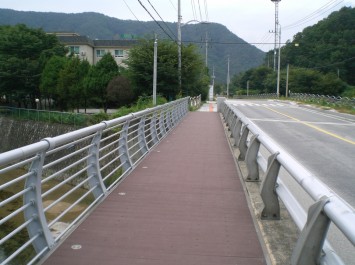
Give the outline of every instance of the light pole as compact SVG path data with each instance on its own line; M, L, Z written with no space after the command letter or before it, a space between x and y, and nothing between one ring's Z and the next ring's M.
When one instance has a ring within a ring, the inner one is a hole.
M181 39L181 18L182 20L181 11L181 2L182 1L178 0L178 37L178 75L179 89L179 93L183 94L182 93L182 84L181 69L182 65L181 50L181 44L182 40Z
M155 107L156 103L156 95L157 77L157 36L155 36L154 47L154 57L153 74L153 104Z
M279 39L278 56L278 63L277 80L277 97L281 96L280 95L280 66L281 50L281 26L280 24L279 33Z
M276 53L277 49L278 33L278 27L279 23L278 14L278 3L282 0L270 0L275 3L275 29L273 33L275 34L274 45L274 71L276 71Z
M37 120L39 120L39 100L37 97L35 100L36 104L37 116Z

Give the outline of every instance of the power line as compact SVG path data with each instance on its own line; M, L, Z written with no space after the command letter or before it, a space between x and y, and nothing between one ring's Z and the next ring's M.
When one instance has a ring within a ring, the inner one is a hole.
M154 21L163 31L172 41L176 42L165 30L155 19L147 9L142 3L140 0L137 1L140 3L140 4L150 16Z
M193 0L191 0L192 11L193 13L194 20L197 20L197 16L196 11L195 1Z
M126 2L127 1L123 0L125 4L133 16L135 17L137 21L141 22L143 26L147 29L150 29L141 21L140 21L134 13Z
M330 1L321 7L310 14L299 20L284 27L283 26L283 30L286 30L299 26L312 20L333 9L344 1L344 0L332 0Z
M208 11L207 4L207 0L204 0L205 12L206 17L206 21L209 21Z
M151 3L150 0L147 0L150 5L154 10L155 12L159 17L164 24L172 34L175 38L176 40L177 38L174 33L166 23L162 17L160 15L155 8Z
M174 4L173 4L171 0L169 0L174 9L177 11L177 9Z
M318 69L325 68L336 65L349 61L353 60L354 58L355 60L355 57L350 57L352 58L349 58L339 62L333 63L329 65L315 67L309 68L307 69Z
M202 21L202 14L201 9L200 0L198 0L199 11L200 15L200 21Z

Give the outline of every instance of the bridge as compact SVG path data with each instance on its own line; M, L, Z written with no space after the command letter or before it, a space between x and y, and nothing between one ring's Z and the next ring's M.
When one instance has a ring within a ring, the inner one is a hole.
M276 264L271 258L259 229L261 219L276 222L281 219L280 208L287 209L301 232L292 254L291 264L344 264L326 238L329 224L335 224L353 246L355 241L355 211L335 195L322 183L318 181L296 161L264 135L234 107L223 99L218 102L219 113L214 112L215 107L211 104L202 108L206 112L188 112L189 104L196 106L200 101L186 98L151 109L146 110L41 141L0 155L0 175L1 207L7 211L1 215L0 225L7 228L0 238L2 255L1 264L230 264ZM305 212L283 182L277 178L281 167L285 169L314 200L314 204ZM261 183L262 211L256 217L246 192L245 180L251 183ZM236 154L240 162L237 167L232 153ZM237 153L230 145L238 147ZM246 175L241 174L244 166ZM285 204L280 206L279 199Z

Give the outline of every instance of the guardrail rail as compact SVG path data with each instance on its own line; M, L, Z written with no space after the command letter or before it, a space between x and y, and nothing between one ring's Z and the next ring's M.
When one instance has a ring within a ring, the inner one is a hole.
M33 264L37 262L51 250L56 247L61 239L91 210L110 193L116 185L124 179L158 142L162 140L181 120L189 112L189 98L184 98L163 105L141 111L51 138L46 138L39 142L0 154L0 194L1 198L0 207L0 264Z
M235 107L224 98L217 98L217 109L223 115L226 125L230 128L231 135L234 139L234 143L240 154L238 160L245 161L248 172L245 181L262 181L261 190L261 197L264 204L264 208L261 214L261 219L274 220L280 220L280 210L279 199L281 199L301 233L293 252L291 260L291 265L334 264L338 265L344 263L334 250L326 239L329 226L332 222L340 230L353 246L355 246L355 210L335 194L323 183L306 169L247 118ZM291 190L279 176L280 168L284 168L289 175L311 198L314 202L306 212ZM262 146L267 152L266 158L260 151Z

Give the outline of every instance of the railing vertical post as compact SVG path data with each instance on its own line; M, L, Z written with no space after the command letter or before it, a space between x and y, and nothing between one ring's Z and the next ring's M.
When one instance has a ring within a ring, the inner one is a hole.
M142 156L143 156L147 153L149 149L147 143L145 133L145 128L146 116L144 115L145 116L141 117L138 128L138 139L139 145L141 152Z
M87 164L91 166L87 168L87 173L88 177L93 176L93 178L89 178L88 184L92 188L96 187L95 188L92 192L96 200L98 198L107 192L101 176L99 161L99 155L100 141L102 137L102 131L98 131L92 140L91 145L91 146L88 151L89 155L87 159Z
M171 122L170 112L171 113L170 107L165 113L165 124L166 122L167 131L171 131L170 130L172 127Z
M161 110L159 116L159 128L161 136L161 139L166 133L166 129L164 120L165 118L165 110Z
M245 124L242 130L242 134L239 140L238 145L238 146L240 153L238 157L239 162L240 161L244 161L245 160L245 156L248 148L247 143L247 139L249 132L249 128L248 130L247 124Z
M240 118L238 117L236 120L235 126L231 129L232 135L234 139L234 146L237 146L239 142L240 138L241 129L242 125L242 122Z
M319 262L321 257L322 249L328 230L330 223L330 219L323 211L325 204L329 202L329 197L323 196L322 198L310 207L308 213L307 222L303 229L297 242L291 258L291 265L301 265L305 264L310 265L315 265L320 264Z
M253 135L250 140L249 148L248 148L246 153L245 160L248 171L247 178L246 176L246 181L259 181L259 166L257 162L257 157L260 146L260 142L258 139L258 135Z
M27 225L27 230L30 238L37 236L39 232L41 234L37 239L33 241L33 246L37 254L47 247L50 249L54 246L54 239L49 229L43 209L43 206L41 194L41 182L43 166L45 155L45 151L37 154L37 158L32 162L29 171L33 173L26 179L25 189L30 188L32 189L25 193L23 199L24 205L31 203L31 206L26 208L24 211L24 218L26 222L31 219L35 219Z
M150 132L152 139L152 145L155 145L158 141L159 143L159 136L157 130L157 112L154 112L153 116L151 117L150 128Z
M127 120L123 126L119 141L119 146L118 151L120 156L120 160L122 165L123 170L126 171L131 168L133 164L130 157L128 147L128 131L131 119L131 118Z
M264 209L262 211L261 215L261 219L268 220L280 220L280 208L278 198L276 191L277 180L281 164L276 159L279 153L279 152L274 153L276 154L271 155L268 159L268 166L264 176L262 185L261 190L261 197L263 201L264 205Z

